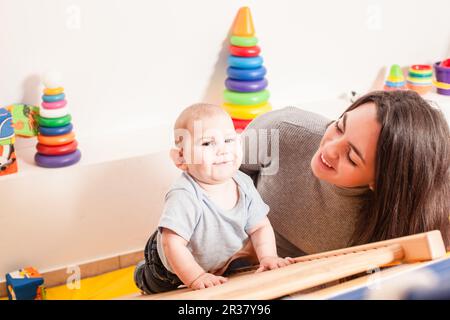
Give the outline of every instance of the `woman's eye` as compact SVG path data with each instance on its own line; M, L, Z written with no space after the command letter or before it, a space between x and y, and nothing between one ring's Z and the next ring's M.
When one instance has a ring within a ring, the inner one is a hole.
M210 141L206 141L208 142L204 142L203 141L202 146L208 146L212 145L212 142Z
M356 166L356 163L353 161L352 160L350 157L350 152L349 154L348 152L347 157L350 163L354 166Z
M339 127L338 122L337 120L335 123L336 130L341 133L343 132Z

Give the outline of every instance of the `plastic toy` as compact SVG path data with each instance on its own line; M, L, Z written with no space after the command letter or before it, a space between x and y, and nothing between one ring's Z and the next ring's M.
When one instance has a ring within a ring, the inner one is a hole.
M48 109L42 108L40 111L40 116L44 118L58 118L63 117L69 114L69 110L67 106L63 106L65 107L54 109Z
M257 44L259 39L256 37L251 13L249 7L241 7L235 17L231 31L230 41L227 73L228 77L225 81L225 89L223 93L223 107L231 116L236 131L242 131L249 124L251 120L260 115L271 110L271 106L268 102L270 94L267 90L268 82L265 76L267 72L263 65L264 59L259 55L261 50Z
M413 65L408 69L407 85L406 83L407 88L413 90L422 95L428 93L432 88L432 69L430 65Z
M67 101L65 100L59 100L61 101L51 102L42 102L41 104L42 108L47 109L57 109L65 107L67 105Z
M225 86L230 90L240 92L253 92L263 90L267 87L268 83L267 79L264 78L264 79L252 81L241 81L228 78L225 82Z
M81 153L78 149L71 153L60 155L54 156L50 156L38 153L36 153L35 157L35 161L39 166L49 168L59 168L69 166L74 164L78 162L81 158Z
M433 82L434 85L437 89L437 93L439 94L446 95L450 95L450 59L447 59L441 62L436 62L434 65L435 74L436 78Z
M74 132L72 132L62 135L49 136L45 136L41 134L38 135L38 142L45 145L52 146L61 145L69 143L75 140L75 136Z
M5 108L0 108L0 176L9 174L16 173L18 170L15 151L14 147L15 137L11 113Z
M55 146L51 146L45 145L38 143L36 146L38 153L45 155L49 155L53 156L58 155L62 155L75 152L77 149L78 144L76 140L73 141L67 144Z
M39 127L39 130L42 135L46 136L50 136L61 135L71 132L73 130L73 126L70 122L69 124L64 126L58 127L42 127L44 126Z
M270 103L265 103L261 105L243 106L225 103L223 105L225 110L229 113L232 118L233 119L246 120L253 119L258 116L271 110L271 106Z
M15 135L23 137L33 137L37 135L37 125L36 118L39 113L39 107L31 105L23 104L13 104L5 108L11 112L14 131Z
M254 69L241 69L230 67L227 70L227 74L229 78L237 80L241 80L245 81L250 80L262 80L266 74L266 70L264 66Z
M21 269L17 271L6 274L6 286L9 300L42 300L46 299L45 289L44 285L44 279L35 268L31 267L26 267L28 268Z
M36 146L37 152L35 156L35 161L38 166L49 168L58 168L68 166L77 163L81 158L81 152L77 149L78 145L73 131L72 118L69 111L65 97L64 90L60 83L60 74L49 74L44 77L45 90L42 97L43 101L41 105L40 114L37 118L39 125L38 143Z
M385 80L384 90L390 91L395 90L401 90L406 89L405 82L405 80L401 69L399 65L395 64L391 66L390 70L389 75L386 81Z

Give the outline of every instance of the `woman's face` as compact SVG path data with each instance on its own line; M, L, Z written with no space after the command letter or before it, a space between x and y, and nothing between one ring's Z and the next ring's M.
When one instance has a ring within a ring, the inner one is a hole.
M373 190L375 170L375 158L378 139L381 130L381 126L377 119L377 113L375 103L368 102L346 113L341 118L329 125L321 141L319 148L311 160L311 167L315 176L332 184L343 187L370 186Z

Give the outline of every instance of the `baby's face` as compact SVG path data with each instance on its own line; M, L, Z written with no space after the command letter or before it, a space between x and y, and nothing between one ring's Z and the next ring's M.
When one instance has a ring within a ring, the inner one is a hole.
M191 133L191 155L193 156L190 161L186 161L187 171L195 178L201 182L211 184L216 184L223 183L234 175L240 167L242 160L242 150L239 136L236 133L232 122L229 117L222 115L216 115L214 116L195 121L189 129ZM189 150L185 149L184 154L189 153Z

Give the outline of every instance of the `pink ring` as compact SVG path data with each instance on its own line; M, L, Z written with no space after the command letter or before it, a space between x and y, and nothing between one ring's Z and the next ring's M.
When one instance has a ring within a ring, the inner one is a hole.
M64 108L62 107L66 106L67 102L66 100L59 100L61 101L51 102L42 102L41 105L44 109L55 109Z

